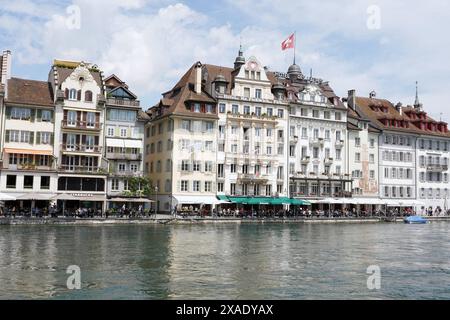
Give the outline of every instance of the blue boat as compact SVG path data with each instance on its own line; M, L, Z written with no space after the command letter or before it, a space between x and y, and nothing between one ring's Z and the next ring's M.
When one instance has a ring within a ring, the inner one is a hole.
M425 224L429 221L423 217L419 216L411 216L404 219L404 222L408 224Z

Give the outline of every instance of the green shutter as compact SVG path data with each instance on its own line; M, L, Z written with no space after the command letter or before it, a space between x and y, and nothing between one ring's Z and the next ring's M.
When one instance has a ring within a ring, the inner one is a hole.
M55 144L54 143L54 135L55 134L51 133L50 138L51 145Z
M10 119L11 115L11 107L7 107L5 112L6 114L6 119Z
M30 112L31 118L31 122L34 122L35 121L35 117L36 111L35 109L31 109Z
M36 112L36 120L38 121L42 121L42 111L41 109L37 109Z
M37 131L36 138L36 144L41 144L41 134L38 132Z
M29 143L33 145L34 143L34 132L30 132L30 139Z
M5 137L5 142L9 142L10 138L10 130L6 130Z

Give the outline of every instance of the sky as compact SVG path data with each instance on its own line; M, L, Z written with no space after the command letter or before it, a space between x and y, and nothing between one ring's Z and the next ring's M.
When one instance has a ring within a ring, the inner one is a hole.
M419 81L419 96L425 110L435 118L450 121L450 109L446 105L447 94L450 90L450 38L445 34L450 28L450 2L446 0L369 0L324 0L320 1L288 0L218 0L212 1L126 0L0 0L0 50L10 49L13 55L13 76L46 81L53 59L82 61L94 63L108 75L113 73L127 83L132 91L140 98L142 108L146 109L159 101L162 92L169 90L195 61L232 67L241 42L246 57L254 56L271 70L285 72L293 61L293 50L281 51L281 42L296 30L297 37L296 56L303 73L329 81L339 97L346 96L348 90L355 88L358 96L368 96L373 89L379 98L388 99L394 103L413 104L415 96L415 82Z

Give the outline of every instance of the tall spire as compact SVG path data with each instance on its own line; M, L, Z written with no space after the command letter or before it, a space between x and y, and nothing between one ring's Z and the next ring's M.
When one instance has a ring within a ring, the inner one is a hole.
M239 50L238 53L238 55L235 60L234 67L236 69L240 68L241 66L245 64L245 57L243 55L242 44L242 40L241 38Z
M419 101L418 88L418 81L416 81L416 94L414 106L417 107L419 107L420 103Z

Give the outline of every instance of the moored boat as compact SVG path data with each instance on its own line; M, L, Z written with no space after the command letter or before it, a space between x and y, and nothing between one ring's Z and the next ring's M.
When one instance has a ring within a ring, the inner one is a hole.
M420 216L409 216L411 217L406 217L404 220L405 223L410 224L425 224L429 221L425 218Z

